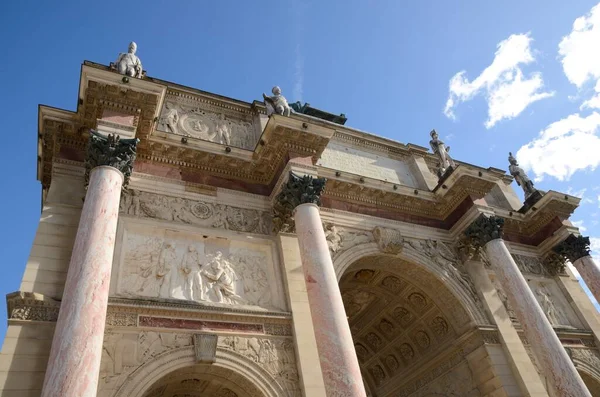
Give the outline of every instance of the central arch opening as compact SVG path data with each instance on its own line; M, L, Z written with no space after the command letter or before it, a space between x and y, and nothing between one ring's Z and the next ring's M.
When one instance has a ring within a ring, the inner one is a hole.
M256 386L240 375L229 369L216 365L198 364L177 369L165 375L159 379L144 393L143 397L232 397L263 396Z
M410 396L414 395L481 396L478 386L478 370L467 356L480 348L479 354L487 355L477 328L463 305L449 290L440 279L413 263L396 257L373 255L358 259L347 268L340 279L340 288L366 388L371 396Z

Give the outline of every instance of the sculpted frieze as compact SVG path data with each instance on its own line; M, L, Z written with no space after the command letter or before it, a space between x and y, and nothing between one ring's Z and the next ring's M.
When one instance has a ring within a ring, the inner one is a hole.
M227 336L218 338L218 347L224 349L234 352L243 356L260 366L271 375L282 388L287 391L289 396L300 396L299 377L295 357L293 342L292 338L269 338L253 337Z
M280 309L279 305L274 302L269 272L272 267L272 259L264 249L235 245L227 247L215 246L214 243L189 239L169 239L161 236L129 233L124 242L124 254L120 272L118 294L129 297L146 297L183 300L205 304L216 304L242 306L257 306L272 309Z
M257 143L255 127L251 117L242 115L238 117L216 111L200 104L193 106L181 103L169 98L165 103L160 115L157 130L178 135L252 150Z
M374 237L370 232L341 228L333 224L329 223L324 225L324 229L330 252L333 258L334 257L347 249L357 245L374 241Z
M271 215L268 211L240 208L222 204L216 204L176 197L162 195L131 189L123 197L120 204L120 212L124 214L142 218L150 218L205 227L220 228L234 231L265 234L270 234L271 228Z

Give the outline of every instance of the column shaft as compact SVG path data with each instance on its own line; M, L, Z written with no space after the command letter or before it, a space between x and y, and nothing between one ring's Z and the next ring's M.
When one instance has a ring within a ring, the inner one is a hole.
M115 168L108 166L101 166L92 169L69 267L42 392L41 397L92 397L96 396L108 302L109 288L121 191L124 177L122 173Z
M302 263L319 356L325 384L328 396L364 397L366 394L357 357L336 276L326 240L318 207L314 204L301 204L296 207L294 215Z
M580 258L574 261L573 264L582 277L585 283L592 293L598 302L600 302L600 267L594 260L591 256L587 255Z
M537 301L502 239L497 238L488 242L485 246L486 252L498 279L501 284L530 344L539 363L542 368L549 394L554 397L592 397L590 394Z

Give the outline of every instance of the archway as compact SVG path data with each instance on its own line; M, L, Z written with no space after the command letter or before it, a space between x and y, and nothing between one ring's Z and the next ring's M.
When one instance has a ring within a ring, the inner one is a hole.
M213 396L226 397L275 397L286 396L290 393L285 390L275 381L271 375L255 363L240 354L217 347L215 364L197 364L195 352L193 347L183 347L170 350L160 355L136 369L127 379L116 393L114 397L148 397L189 395L195 397ZM180 392L186 390L184 394Z
M487 371L490 367L480 368L470 359L470 355L487 356L482 336L475 325L487 322L476 302L468 301L468 291L462 291L456 280L450 280L428 270L430 264L408 260L406 254L402 256L383 255L366 244L361 247L354 247L356 256L345 258L346 264L340 279L340 287L364 380L371 396L411 395L418 390L425 395L435 395L439 392L449 396L479 396L480 371ZM452 286L460 292L452 291Z
M178 397L182 396L189 397L231 397L262 396L258 388L251 383L247 382L233 371L224 367L204 364L202 365L192 365L175 370L159 379L144 393L143 397ZM243 390L241 382L250 389Z

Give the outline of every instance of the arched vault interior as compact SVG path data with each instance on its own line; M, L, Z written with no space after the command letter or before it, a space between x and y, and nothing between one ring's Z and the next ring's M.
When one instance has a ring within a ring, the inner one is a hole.
M263 395L255 386L253 390L247 390L249 382L236 382L243 378L231 370L215 365L194 365L178 369L162 377L153 384L144 395L144 397L228 397L260 396ZM239 385L244 384L244 389Z
M473 327L465 327L465 311L458 300L449 292L442 282L417 266L397 258L373 256L362 258L347 269L340 281L340 287L363 377L371 394L375 396L395 395L404 385L414 381L418 376L455 356L461 342L461 336L469 331L473 332Z

